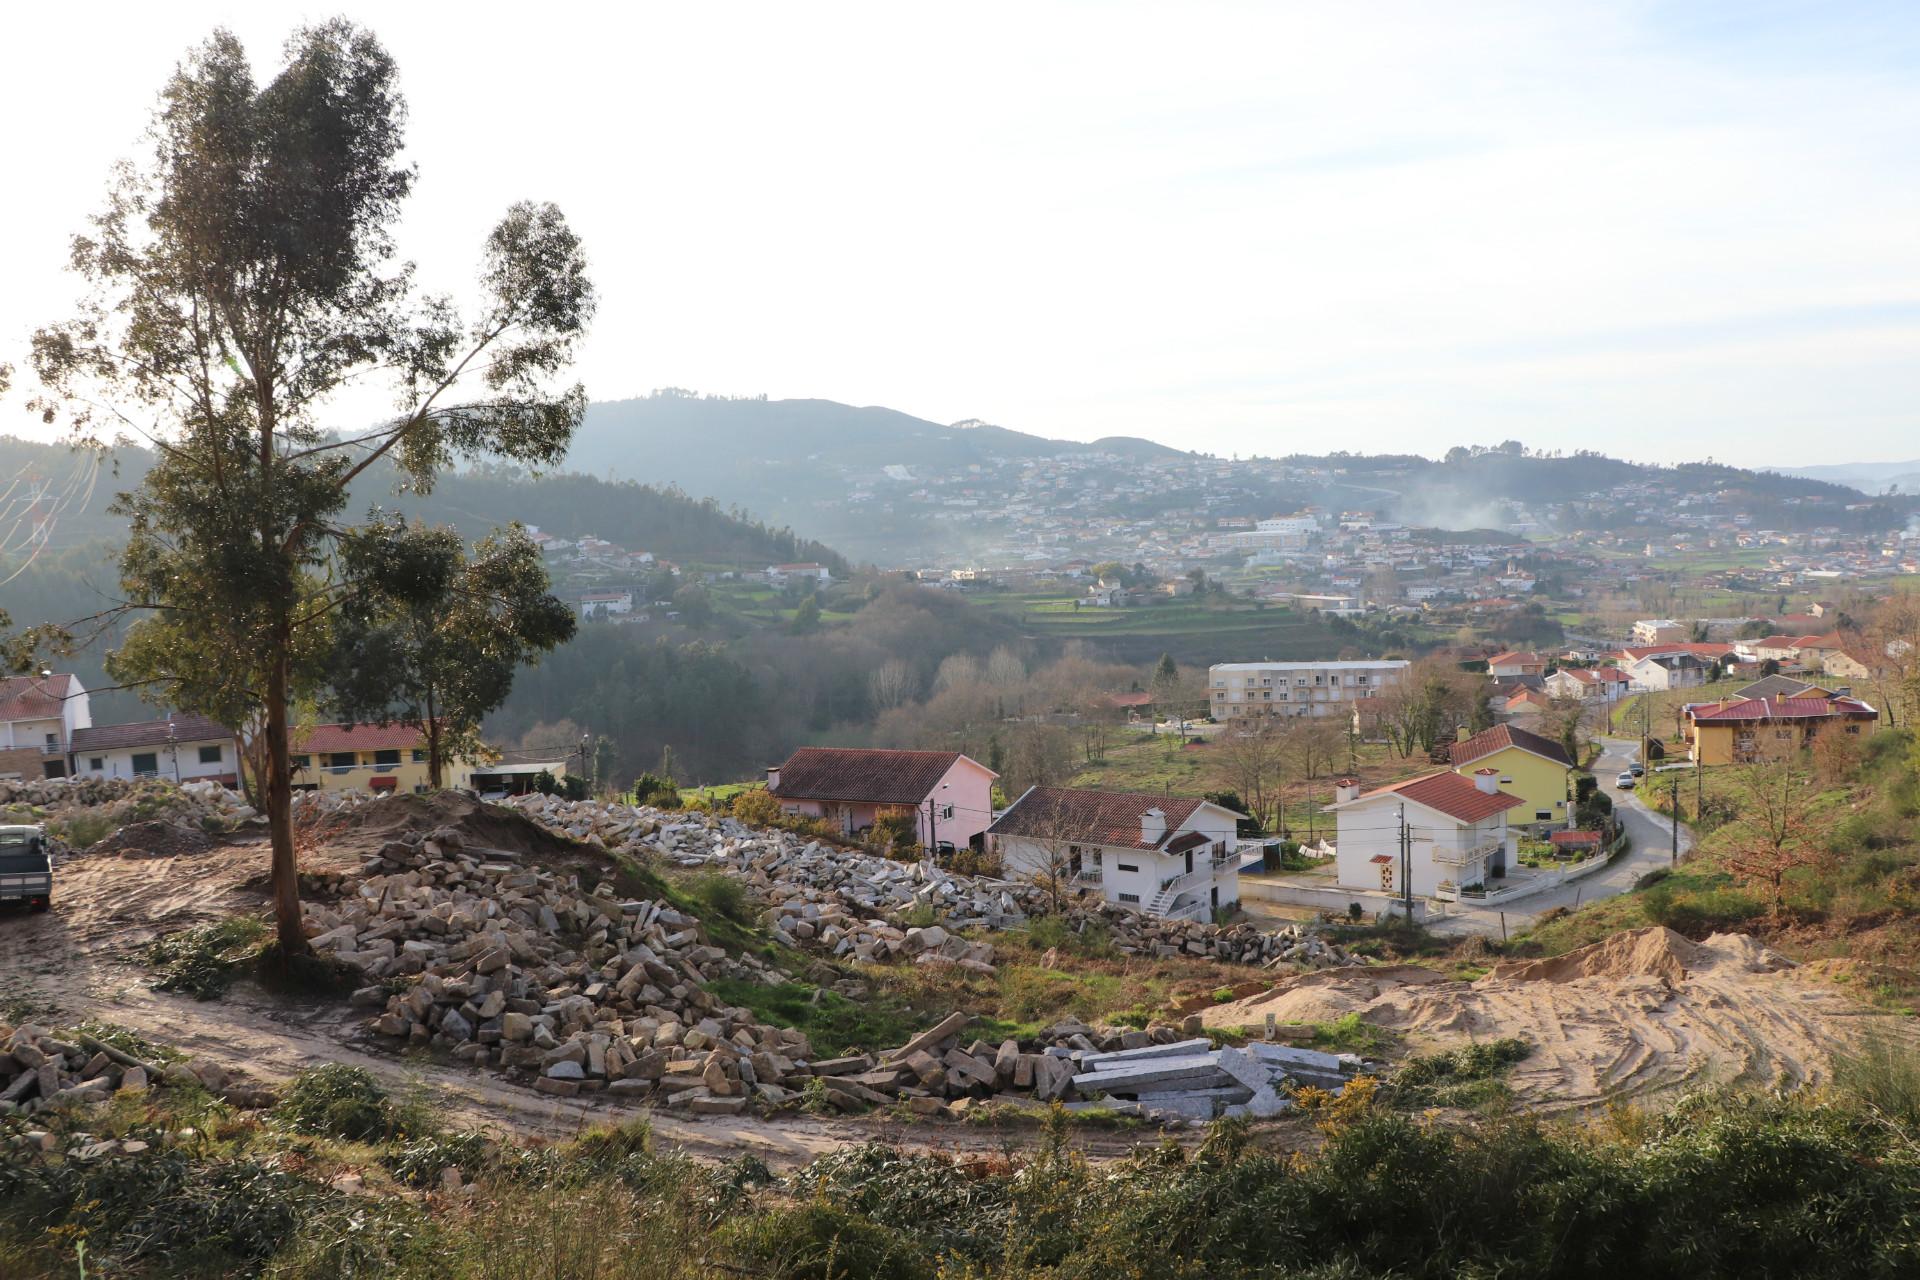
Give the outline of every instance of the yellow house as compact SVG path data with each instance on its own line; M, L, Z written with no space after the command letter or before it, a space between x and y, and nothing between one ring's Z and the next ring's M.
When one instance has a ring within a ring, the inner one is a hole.
M293 787L298 790L354 790L426 792L429 776L425 735L419 728L398 724L383 726L371 724L344 725L335 723L294 731L291 755ZM446 788L472 788L473 763L458 760L447 762L442 781Z
M1503 723L1451 746L1451 764L1454 772L1470 778L1488 767L1497 771L1497 788L1526 802L1507 816L1515 825L1540 824L1564 825L1569 819L1568 801L1573 763L1559 743L1516 726Z
M1865 702L1845 695L1735 699L1687 706L1687 734L1693 759L1703 765L1750 763L1776 759L1805 747L1820 733L1833 731L1862 736L1871 732L1879 713Z

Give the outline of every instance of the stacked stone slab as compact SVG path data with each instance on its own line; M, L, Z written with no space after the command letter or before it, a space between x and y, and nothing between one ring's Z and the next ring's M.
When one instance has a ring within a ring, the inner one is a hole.
M198 780L176 785L170 780L79 777L55 779L0 780L0 809L30 809L52 818L68 817L74 810L119 807L130 810L132 801L148 801L141 806L143 818L157 813L183 825L196 826L210 819L227 828L249 821L264 821L239 793L213 781Z
M64 1040L45 1027L27 1023L12 1027L0 1022L0 1115L33 1113L50 1108L88 1106L106 1102L117 1093L140 1093L152 1087L185 1086L205 1089L240 1107L270 1106L273 1095L218 1066L198 1059L164 1066L148 1062L84 1033Z

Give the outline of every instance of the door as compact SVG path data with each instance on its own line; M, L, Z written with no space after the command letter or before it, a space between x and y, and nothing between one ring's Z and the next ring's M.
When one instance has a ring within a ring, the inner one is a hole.
M1193 851L1190 849L1185 852L1185 872L1190 875L1194 869L1194 858Z

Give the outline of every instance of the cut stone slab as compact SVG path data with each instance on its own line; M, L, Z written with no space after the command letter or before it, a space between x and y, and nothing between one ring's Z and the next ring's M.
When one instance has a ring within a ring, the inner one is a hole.
M1108 1064L1121 1064L1161 1058L1202 1055L1212 1051L1212 1042L1203 1037L1166 1044L1109 1052L1082 1055L1081 1064L1084 1070L1102 1069Z

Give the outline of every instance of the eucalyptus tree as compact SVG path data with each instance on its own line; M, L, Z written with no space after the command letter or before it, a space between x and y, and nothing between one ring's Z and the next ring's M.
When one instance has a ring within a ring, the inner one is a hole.
M141 613L108 670L155 699L234 724L257 720L265 739L262 797L271 837L273 895L282 952L304 951L292 837L288 704L325 680L333 616L354 589L337 565L350 483L386 458L420 492L457 456L498 457L535 466L560 461L585 408L585 390L562 380L595 303L579 241L553 205L512 205L483 242L477 308L418 291L413 266L398 259L393 234L416 173L401 157L406 112L393 61L373 35L338 19L292 35L279 73L259 85L238 40L219 31L187 57L161 92L150 129L151 153L118 168L103 211L73 244L72 263L88 286L76 318L36 333L31 360L45 390L34 401L49 422L65 416L76 439L97 444L110 432L138 432L159 458L140 486L117 500L131 527L120 570L126 608ZM392 414L365 431L330 432L348 384L391 391Z
M470 555L456 531L378 517L345 538L339 559L348 588L336 611L326 705L346 720L404 724L419 728L425 742L430 786L442 787L448 761L476 754L482 718L506 701L516 669L571 638L577 626L572 608L551 594L539 550L519 525L485 537Z

